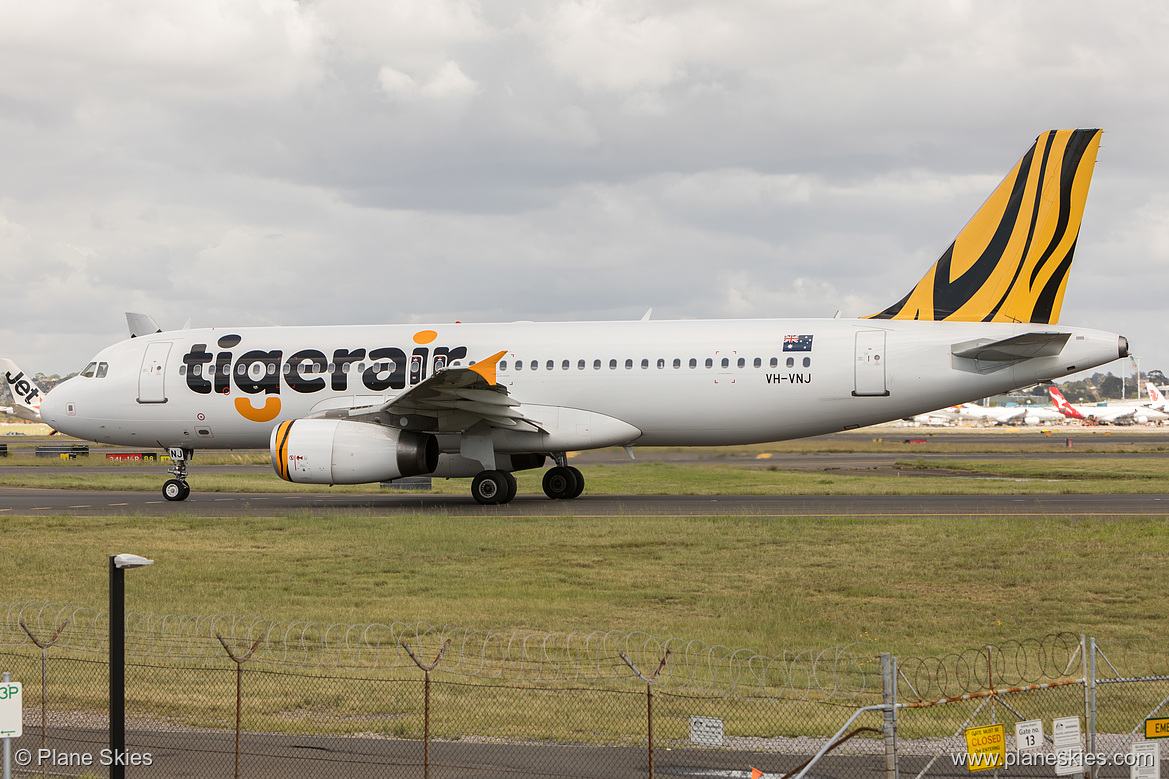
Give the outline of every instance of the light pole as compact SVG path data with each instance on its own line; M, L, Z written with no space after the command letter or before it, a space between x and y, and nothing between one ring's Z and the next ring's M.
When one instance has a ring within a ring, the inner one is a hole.
M109 706L110 728L110 779L125 779L125 644L124 569L151 565L155 561L131 554L120 554L109 556Z

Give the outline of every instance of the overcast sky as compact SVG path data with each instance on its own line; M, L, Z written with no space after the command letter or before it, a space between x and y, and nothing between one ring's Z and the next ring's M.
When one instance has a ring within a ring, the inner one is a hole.
M1163 309L1169 295L1169 6L1163 2L809 2L600 0L479 3L438 0L45 0L0 0L0 351L33 373L77 371L97 350L126 336L125 310L151 313L164 327L249 325L639 318L651 306L656 318L868 315L908 292L1038 134L1049 128L1103 127L1104 135L1061 321L1125 333L1145 370L1169 367Z

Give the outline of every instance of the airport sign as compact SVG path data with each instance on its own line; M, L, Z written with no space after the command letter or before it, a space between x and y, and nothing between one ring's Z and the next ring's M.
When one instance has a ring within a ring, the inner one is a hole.
M1145 739L1152 739L1169 738L1169 717L1151 718L1145 720Z
M968 757L967 766L970 772L1001 768L1005 763L1005 727L1001 723L992 725L965 729L965 736Z
M0 682L0 738L19 738L22 734L22 685L18 682Z

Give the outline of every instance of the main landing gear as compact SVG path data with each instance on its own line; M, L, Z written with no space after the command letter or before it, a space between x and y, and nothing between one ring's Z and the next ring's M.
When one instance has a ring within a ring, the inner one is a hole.
M472 495L477 502L484 505L506 504L515 497L517 490L517 482L515 478L510 472L494 470L488 470L480 473L473 478L471 489Z
M551 455L557 464L545 472L542 483L545 494L550 498L556 500L568 500L576 498L582 494L584 487L584 476L578 469L567 465L567 456L563 453L555 453ZM509 503L516 496L517 486L516 480L512 472L496 470L487 470L479 473L472 481L471 490L472 495L477 502L484 505L496 505Z
M565 500L577 498L583 492L584 480L582 473L574 467L557 465L547 471L544 475L542 483L544 492L549 498Z
M168 449L168 453L174 465L167 471L176 477L166 481L162 490L164 498L169 501L184 501L190 496L190 487L186 480L187 470L187 463L193 458L193 450L179 447L172 447Z

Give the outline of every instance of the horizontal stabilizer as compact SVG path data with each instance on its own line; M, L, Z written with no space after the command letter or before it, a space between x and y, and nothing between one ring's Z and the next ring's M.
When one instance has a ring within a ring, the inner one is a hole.
M953 344L952 353L955 357L971 359L983 362L1014 362L1041 357L1055 356L1061 353L1070 335L1069 333L1029 333L1006 339L993 341L986 339Z

